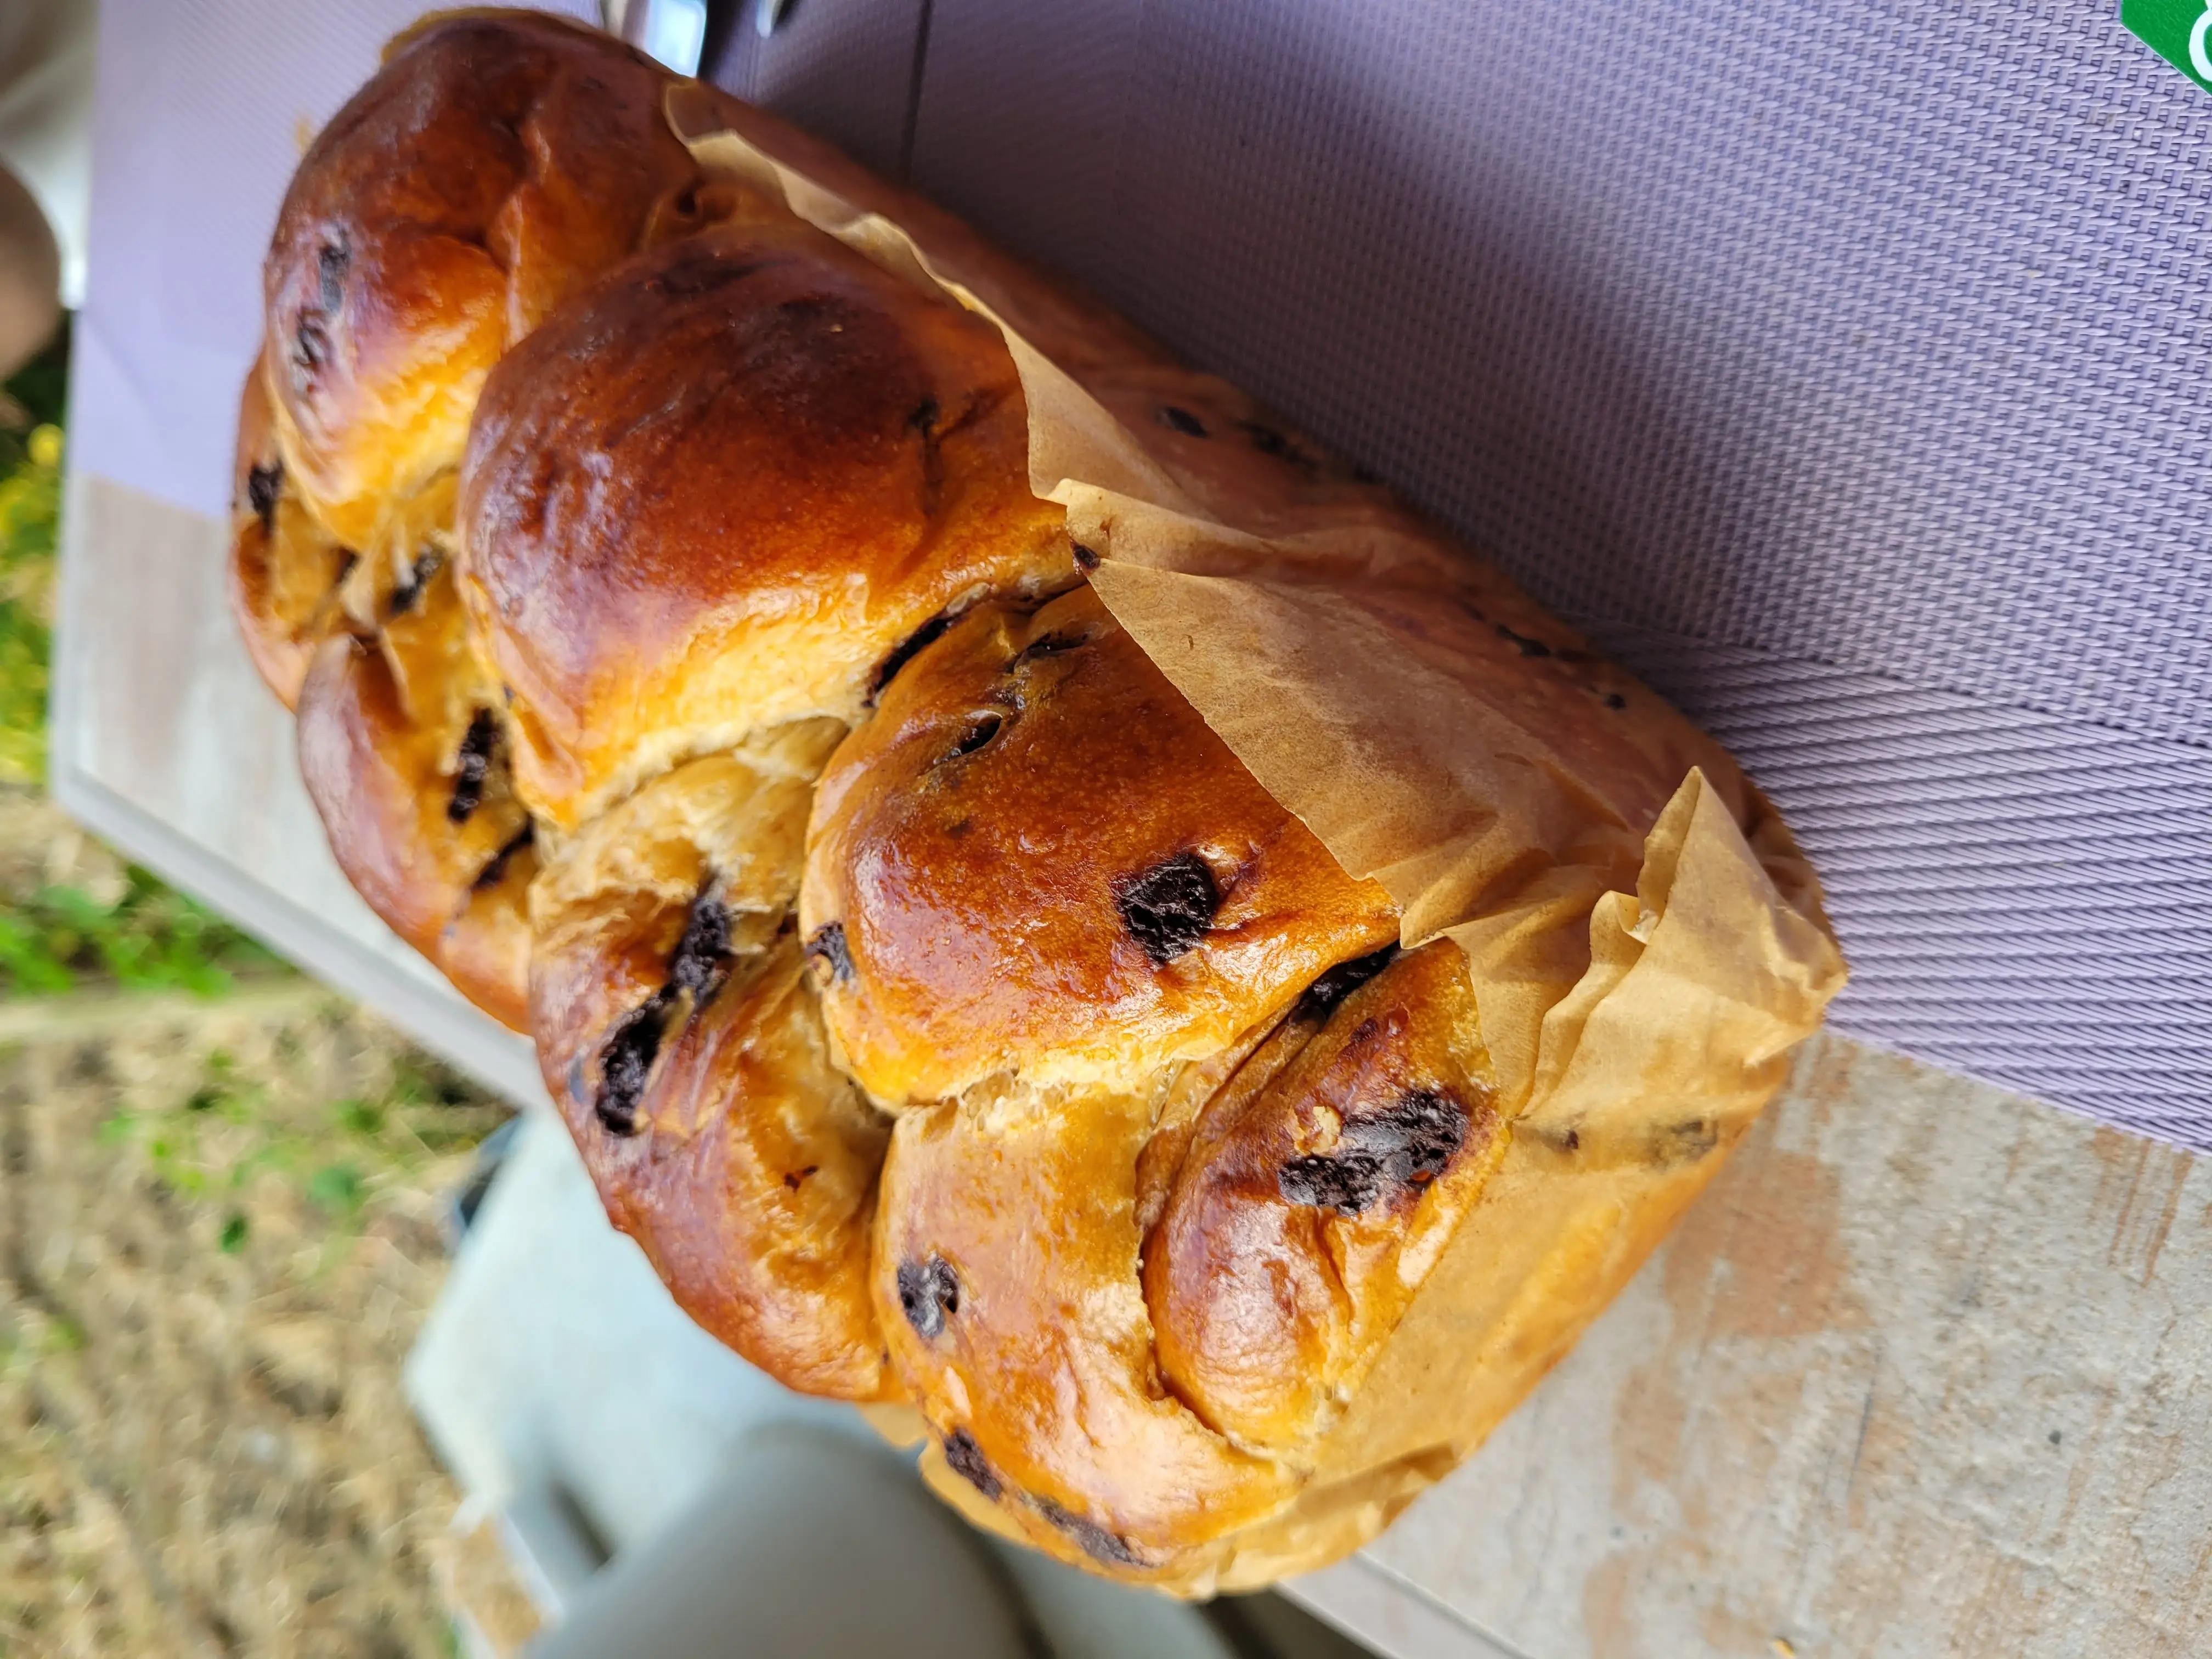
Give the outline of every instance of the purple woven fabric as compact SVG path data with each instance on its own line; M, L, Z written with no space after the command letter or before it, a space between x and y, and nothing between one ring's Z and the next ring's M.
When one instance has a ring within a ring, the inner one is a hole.
M1000 240L1075 273L1193 357L1248 385L1435 509L1720 732L1790 813L1820 866L1857 979L1835 1011L1842 1028L2189 1146L2212 1151L2212 417L2210 100L2122 30L2106 4L1843 0L1748 7L1712 0L1527 8L1481 0L796 0L788 26L763 43L739 20L720 76L965 211ZM199 9L120 0L104 9L89 299L77 334L76 464L209 513L224 510L236 387L256 337L258 262L302 123L327 118L416 0L308 9L242 0Z
M2212 102L2120 28L2110 6L2014 0L1532 7L1469 0L1369 3L938 0L878 9L877 34L927 27L912 179L1015 247L1071 270L1197 361L1247 385L1425 502L1717 730L1789 811L1820 866L1857 979L1835 1011L1840 1027L2182 1144L2212 1149L2212 447L2209 192ZM732 82L880 160L884 141L779 89L776 40L726 69Z

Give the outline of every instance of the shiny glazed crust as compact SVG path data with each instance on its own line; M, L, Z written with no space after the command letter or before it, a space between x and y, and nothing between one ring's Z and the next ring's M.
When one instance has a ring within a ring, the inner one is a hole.
M1381 887L1348 878L1316 838L1265 793L1085 587L1036 610L994 605L969 613L898 672L872 718L838 750L817 793L800 921L818 960L830 1023L854 1076L878 1100L893 1106L949 1098L1009 1070L1032 1085L1125 1085L1176 1060L1212 1055L1279 1013L1327 969L1396 940L1398 913Z
M553 860L534 896L537 947L531 1006L543 1071L616 1224L640 1241L680 1304L708 1330L790 1386L854 1401L896 1397L866 1291L867 1227L888 1127L832 1064L793 920L810 782L839 728L817 721L789 726L744 752L695 761L666 774L596 821Z
M256 669L288 709L295 707L316 647L343 624L337 587L356 558L316 517L288 481L273 423L267 386L265 358L257 358L242 390L233 495L231 554L227 568L229 600Z
M1463 953L1448 940L1401 953L1400 911L1272 798L1099 603L1059 507L1031 495L1022 382L997 331L727 180L703 180L661 116L665 76L602 36L527 14L467 14L418 25L302 161L267 264L267 346L242 406L232 592L256 664L298 713L302 767L342 867L374 908L485 1008L534 1035L544 1076L611 1214L703 1328L793 1388L919 1411L928 1478L976 1520L1094 1571L1188 1594L1259 1583L1352 1548L1461 1455L1429 1419L1487 1427L1556 1358L1717 1163L1587 1169L1504 1121ZM1134 330L763 113L687 85L669 94L672 118L720 120L860 207L896 217L924 251L1070 371L1182 481L1270 512L1405 520L1386 494L1222 382L1182 368ZM1425 531L1379 576L1417 649L1459 650L1419 619L1465 600L1456 556ZM1643 752L1590 719L1607 686L1577 679L1530 717L1578 761L1629 769ZM1420 1291L1436 1281L1487 1294L1493 1347L1437 1365ZM1569 663L1512 614L1478 619L1484 649Z
M668 76L641 54L596 30L532 13L488 13L429 19L392 43L383 69L336 115L307 149L281 208L264 271L265 344L276 416L295 483L337 536L356 548L372 538L386 509L459 461L482 380L501 353L591 278L657 237L681 233L696 224L697 172L660 114Z
M382 68L316 137L289 188L264 265L266 339L242 394L228 590L255 664L277 697L301 714L301 763L339 864L384 921L447 972L474 1002L519 1030L526 1018L528 932L525 897L537 864L507 780L512 748L503 698L480 671L454 598L453 520L458 465L483 376L501 352L580 285L643 246L694 229L704 211L699 173L660 115L665 73L600 32L532 13L489 11L429 18L393 42ZM471 794L487 805L452 810Z
M1059 509L1030 495L1025 478L1027 419L1014 367L996 331L955 307L925 296L818 231L791 221L726 226L671 246L617 273L519 347L491 377L471 441L463 505L468 603L487 657L514 696L519 785L537 811L570 827L673 761L727 746L757 728L799 716L860 719L881 661L933 616L979 594L1066 584L1076 574Z

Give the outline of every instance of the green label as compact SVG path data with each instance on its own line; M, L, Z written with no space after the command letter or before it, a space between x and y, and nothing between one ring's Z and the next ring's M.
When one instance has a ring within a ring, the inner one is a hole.
M2123 24L2203 88L2212 92L2212 0L2122 0L2120 15Z

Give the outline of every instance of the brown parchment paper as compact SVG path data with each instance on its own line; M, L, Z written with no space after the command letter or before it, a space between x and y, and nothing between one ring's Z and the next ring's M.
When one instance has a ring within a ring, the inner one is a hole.
M1718 745L1490 568L1221 380L1183 368L1130 326L983 243L963 225L763 113L692 82L671 92L670 122L709 171L772 199L915 283L939 291L1001 328L1028 396L1031 487L1064 506L1102 601L1273 796L1309 825L1352 875L1377 878L1402 908L1407 946L1448 934L1466 951L1512 1141L1505 1160L1316 1454L1312 1478L1287 1511L1224 1540L1218 1558L1169 1588L1189 1594L1252 1587L1355 1548L1479 1444L1633 1273L1783 1080L1788 1049L1814 1030L1845 975L1812 873L1779 818ZM1002 1531L962 1484L926 1455L925 1471L955 1506Z

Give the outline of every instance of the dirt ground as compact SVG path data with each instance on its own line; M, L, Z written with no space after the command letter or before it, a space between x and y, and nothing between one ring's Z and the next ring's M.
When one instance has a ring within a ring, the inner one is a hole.
M399 1368L445 1269L445 1200L462 1178L473 1144L506 1114L427 1063L387 1028L301 980L272 975L211 1003L87 988L43 1003L0 1002L0 1656L400 1656L453 1652L431 1574L459 1495L431 1456L400 1393ZM0 795L0 890L64 879L88 889L120 878L110 858L34 796Z

